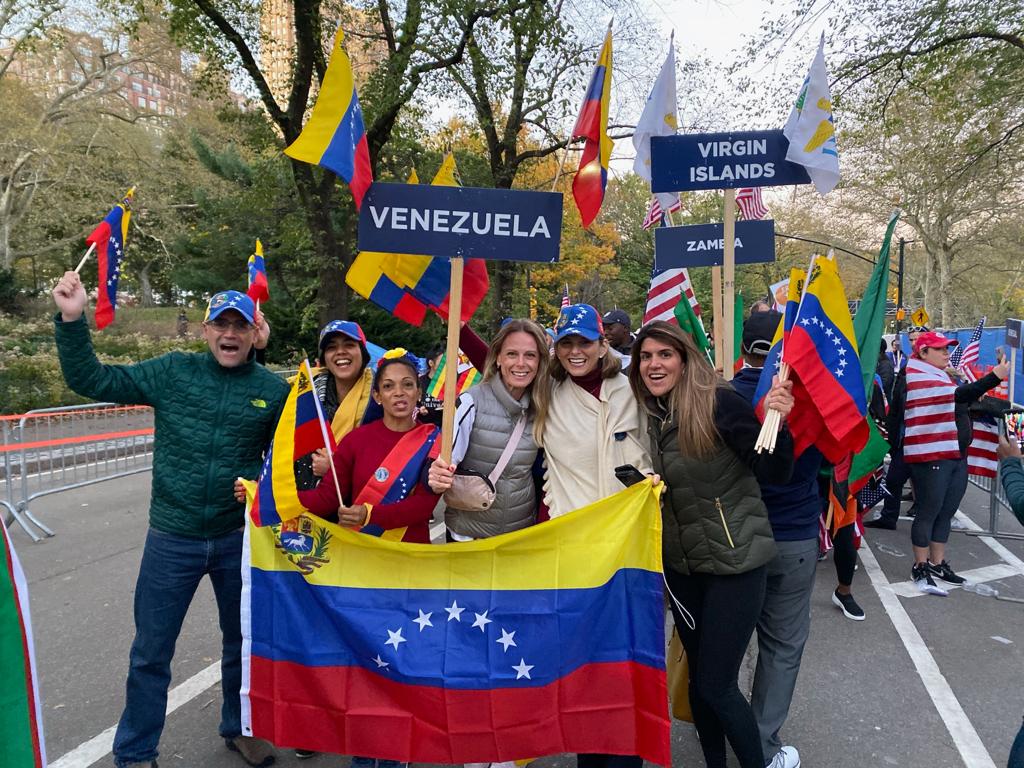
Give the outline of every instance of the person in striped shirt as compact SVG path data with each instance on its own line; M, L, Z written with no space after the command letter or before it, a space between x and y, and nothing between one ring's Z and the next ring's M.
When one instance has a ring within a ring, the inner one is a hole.
M920 334L914 344L914 356L907 363L905 375L897 382L906 382L903 455L913 481L917 513L912 528L912 541L915 559L911 577L922 592L944 596L949 593L935 583L935 578L954 585L965 584L965 579L954 572L944 555L952 519L966 490L967 480L967 450L973 434L969 405L999 384L1009 373L1008 364L1000 364L980 380L956 386L948 372L950 349L957 341L931 331Z

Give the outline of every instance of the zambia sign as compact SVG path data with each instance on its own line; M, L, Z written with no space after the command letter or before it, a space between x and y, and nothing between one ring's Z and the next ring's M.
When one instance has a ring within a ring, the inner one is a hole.
M423 255L437 257L460 257L552 263L558 261L562 216L562 197L561 193L405 184L393 184L374 182L364 198L360 211L357 248L362 251Z
M720 223L687 226L661 227L655 230L655 269L660 270L683 267L722 266L724 259L724 225ZM774 221L769 220L736 221L735 232L735 260L737 264L771 262L775 261L774 242Z
M652 192L690 191L746 187L792 185L810 183L810 179L804 167L786 160L788 141L780 130L769 130L708 134L685 134L651 138Z

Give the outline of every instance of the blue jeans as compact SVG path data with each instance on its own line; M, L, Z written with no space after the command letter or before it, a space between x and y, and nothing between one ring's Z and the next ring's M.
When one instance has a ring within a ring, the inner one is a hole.
M135 590L134 611L136 634L131 648L125 707L115 735L113 752L117 766L157 759L158 745L164 724L173 653L187 611L203 575L209 575L215 594L223 640L221 668L223 700L220 729L221 737L232 738L240 735L241 635L240 620L242 530L211 539L194 539L150 529L148 533Z

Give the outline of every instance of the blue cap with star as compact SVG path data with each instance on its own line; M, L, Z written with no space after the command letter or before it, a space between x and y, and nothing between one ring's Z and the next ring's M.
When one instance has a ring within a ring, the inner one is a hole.
M252 299L245 294L232 290L218 292L210 299L204 321L212 321L224 312L230 310L238 311L249 323L255 323L255 305Z
M595 308L586 304L575 304L562 308L555 326L555 342L572 335L578 335L592 341L602 338L604 333L601 317Z

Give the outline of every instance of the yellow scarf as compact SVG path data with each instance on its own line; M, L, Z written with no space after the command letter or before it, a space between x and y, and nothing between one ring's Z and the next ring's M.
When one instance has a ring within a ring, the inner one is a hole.
M336 443L358 426L362 419L370 400L372 387L373 375L368 365L363 371L360 378L353 386L339 405L338 409L331 422L331 427Z

